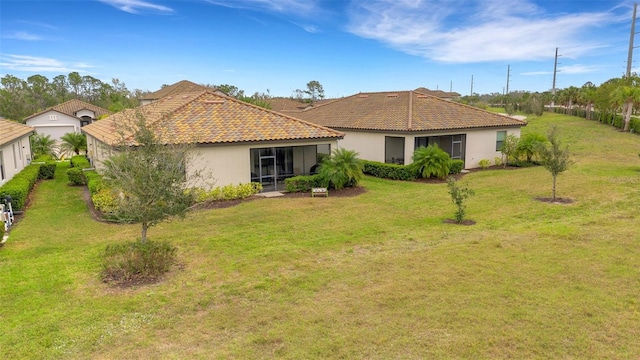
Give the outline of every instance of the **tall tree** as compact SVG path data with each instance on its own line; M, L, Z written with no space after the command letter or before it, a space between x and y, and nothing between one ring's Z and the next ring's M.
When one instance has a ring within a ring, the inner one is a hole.
M307 90L304 92L308 95L311 102L314 102L319 99L324 99L324 90L322 85L321 85L319 81L313 80L307 83Z
M119 125L121 141L117 147L118 153L104 162L104 177L113 188L122 194L115 216L122 221L141 223L141 243L146 243L149 228L173 216L184 217L188 209L193 203L193 192L185 191L190 181L199 176L198 173L187 176L186 169L192 158L192 145L166 143L167 134L163 134L163 121L153 124L148 123L144 113L136 112L135 117Z
M623 105L623 118L624 120L623 131L629 131L630 121L634 104L640 102L640 88L637 83L637 76L629 78L625 78L623 84L613 91L612 98L615 103L619 105Z

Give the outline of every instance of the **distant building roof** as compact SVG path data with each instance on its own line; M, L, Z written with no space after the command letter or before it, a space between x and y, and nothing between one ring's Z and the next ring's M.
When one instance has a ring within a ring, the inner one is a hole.
M462 95L456 92L447 92L440 90L432 90L422 87L420 87L414 90L414 91L429 95L435 96L441 98L447 99L451 99L456 98L461 96Z
M133 109L129 109L82 128L84 132L110 145L115 145L119 140L118 131L123 129L122 124L131 124L137 113L142 114L149 124L161 124L163 141L167 143L192 143L207 144L308 139L335 138L343 138L341 132L253 105L230 97L219 95L211 90L207 90L164 97L152 103Z
M4 119L0 119L0 146L10 142L22 137L35 131L32 127L13 121Z
M339 99L308 109L300 113L296 113L296 117L321 125L337 129L381 130L386 131L434 131L491 127L502 127L525 126L526 122L473 107L442 99L438 97L414 91L399 91L397 92L384 92L362 93Z
M179 94L188 92L201 91L209 89L209 88L203 85L200 85L187 80L183 80L178 82L171 85L165 87L157 91L147 94L140 98L140 100L146 100L151 101L160 99L164 97Z
M32 118L42 114L53 110L73 117L77 117L76 113L84 109L92 111L95 114L96 118L100 118L101 116L111 114L111 112L105 109L89 103L77 99L73 99L54 106L32 115L24 119L25 121Z

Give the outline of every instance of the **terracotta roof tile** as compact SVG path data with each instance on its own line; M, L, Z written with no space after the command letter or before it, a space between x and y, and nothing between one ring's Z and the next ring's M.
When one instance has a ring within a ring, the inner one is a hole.
M343 129L379 130L394 131L433 131L455 129L514 126L525 126L526 122L426 94L410 91L363 93L357 94L308 109L296 116L305 120L332 128Z
M25 121L29 119L52 110L58 111L59 112L70 116L77 117L77 112L85 109L91 111L95 113L96 118L100 118L101 116L111 114L111 112L105 109L89 103L77 99L73 99L54 106L32 115L24 119Z
M12 141L28 134L33 133L34 129L32 127L18 123L17 122L4 119L0 119L0 145L3 145Z
M143 114L150 124L162 124L166 143L225 143L326 138L340 138L344 135L337 131L269 110L209 91L200 91L165 97L153 103L134 109L130 109L83 127L83 131L109 144L116 144L119 139L117 132L118 124L129 122L135 117L136 112Z

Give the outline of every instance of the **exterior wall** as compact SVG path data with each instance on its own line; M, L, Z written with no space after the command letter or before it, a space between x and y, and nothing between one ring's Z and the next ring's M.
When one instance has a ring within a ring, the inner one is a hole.
M31 126L40 134L50 135L53 140L60 141L60 138L65 134L69 132L74 132L79 133L80 125L80 119L55 111L48 111L48 112L41 114L26 121L26 125ZM50 117L55 117L55 121Z
M31 150L30 146L29 135L27 135L22 137L0 146L0 152L2 155L2 159L0 159L4 172L4 179L0 179L0 186L8 181L25 167L30 164L31 156Z
M199 171L204 179L205 184L190 184L190 186L204 187L213 186L223 186L231 184L246 183L251 181L250 149L255 148L296 146L329 144L333 150L338 145L336 140L327 140L325 141L303 142L263 142L257 143L201 146L194 149L195 154L191 162L187 166L188 175L192 175ZM102 168L102 162L114 153L111 149L102 142L87 134L88 153L92 163L98 170Z
M369 132L342 130L345 134L344 139L340 141L339 146L349 150L354 150L358 152L361 159L381 162L385 162L385 136L400 137L405 137L405 149L404 153L405 165L410 164L414 150L414 142L416 137L466 134L465 155L465 168L475 168L479 167L479 161L483 159L489 160L493 162L495 157L499 157L503 154L495 150L498 131L507 131L507 135L511 134L520 137L520 127L514 127L512 128L498 128L475 130L457 130L445 132L396 133Z

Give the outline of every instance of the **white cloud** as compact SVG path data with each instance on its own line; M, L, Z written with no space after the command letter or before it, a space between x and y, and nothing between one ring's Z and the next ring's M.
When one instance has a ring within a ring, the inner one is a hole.
M258 10L265 10L273 12L291 14L299 16L308 16L319 10L317 0L203 0L206 2L215 5L223 6L231 8Z
M606 45L585 38L584 32L598 26L619 20L610 13L602 12L553 15L548 15L540 8L527 0L473 0L465 1L407 0L401 1L384 0L359 3L351 7L349 31L359 36L380 41L403 52L447 63L463 63L518 60L537 60L553 57L553 48L560 47L566 55L577 56Z
M154 4L150 2L141 0L98 0L104 3L108 4L120 10L133 14L137 14L144 10L149 11L154 11L164 13L172 13L174 10L171 8L161 5Z
M61 61L56 59L40 57L26 55L0 54L0 67L10 70L18 71L33 72L37 73L42 72L53 72L57 73L66 72L73 72L75 71L82 72L82 69L90 68L95 66L84 63L67 64Z
M38 41L43 39L41 36L32 34L24 31L15 31L17 32L9 33L3 36L3 38L10 39L18 40L31 41Z

